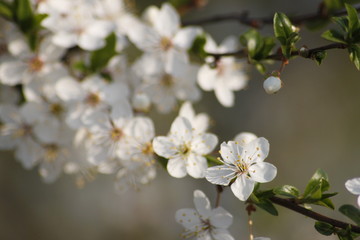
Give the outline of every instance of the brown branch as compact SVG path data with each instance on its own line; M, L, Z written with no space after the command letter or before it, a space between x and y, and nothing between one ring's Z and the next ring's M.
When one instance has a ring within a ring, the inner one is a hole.
M334 43L330 44L315 48L311 49L305 49L305 51L301 52L301 48L299 51L293 51L290 56L301 56L305 58L309 58L312 59L316 53L327 50L334 49L345 49L349 46L348 45L340 43ZM211 56L215 58L215 61L219 60L222 57L233 56L239 58L247 58L248 56L246 49L246 48L236 51L232 52L220 53L207 53L208 56ZM278 51L278 53L266 57L266 60L273 60L284 61L284 57L282 53Z
M320 214L311 210L305 208L297 204L289 199L285 199L276 197L270 197L269 200L274 203L306 216L316 220L319 221L328 223L335 227L341 228L342 229L346 229L350 226L352 232L359 233L360 233L360 227L358 226L337 220L328 217Z
M273 24L273 17L249 17L248 11L244 11L242 12L222 14L202 19L183 21L183 26L192 25L203 25L222 22L225 21L235 21L241 24L249 26L256 28L261 28L267 25ZM300 15L298 16L290 17L291 22L296 25L300 25L307 21L312 21L322 19L328 19L334 16L341 16L346 14L347 12L345 8L331 13L330 14L323 4L320 5L316 13ZM359 12L360 10L360 4L356 4L352 6Z
M216 185L216 191L217 193L216 198L215 207L219 207L220 203L221 195L223 191L223 186L220 185Z

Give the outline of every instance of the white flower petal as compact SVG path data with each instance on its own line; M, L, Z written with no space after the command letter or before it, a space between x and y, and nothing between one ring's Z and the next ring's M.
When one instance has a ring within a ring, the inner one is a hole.
M125 130L125 131L128 135L133 137L139 141L142 142L150 142L153 138L155 134L154 125L151 119L146 117L134 117L127 126Z
M197 115L192 123L192 125L196 130L196 131L200 132L204 132L209 128L209 124L210 120L208 115L204 113L201 113Z
M167 164L167 170L171 176L172 176L176 178L182 178L186 176L187 174L185 163L185 160L181 157L178 157L170 159L169 160Z
M224 142L221 144L220 149L220 153L224 162L231 164L234 164L238 157L238 151L242 151L242 147L234 143L236 142L230 141L228 143Z
M79 47L80 47L85 50L92 51L99 49L105 46L105 42L104 38L103 38L89 34L82 34L79 38L78 43Z
M354 179L347 180L345 184L345 186L350 193L351 191L351 193L356 195L360 195L360 178L352 178Z
M213 208L212 215L210 218L210 224L218 228L227 228L232 224L233 220L233 218L231 214L227 211L221 207L218 207L214 209Z
M201 32L200 28L192 27L187 27L179 30L176 34L173 39L173 44L182 49L188 50L192 45L193 42L197 35L199 35Z
M188 209L179 209L175 214L175 219L178 223L182 224L185 229L191 229L196 225L200 224L201 222L201 221L197 212L195 209L190 209L186 208Z
M160 34L161 35L169 38L175 35L175 34L178 30L180 25L180 19L178 14L174 8L169 4L168 3L164 3L161 8L158 16L156 20L155 19L155 23L154 27Z
M200 155L203 155L208 154L213 151L218 142L218 139L216 135L208 133L206 133L195 137L191 143L191 147L192 151Z
M160 156L167 158L173 157L177 152L176 146L174 144L171 140L171 139L167 137L159 136L160 137L155 137L153 141L153 148L155 153Z
M212 212L211 209L211 205L209 200L205 194L200 190L195 190L194 193L194 204L197 211L200 215L201 219L208 219L210 216Z
M64 101L68 101L81 99L84 95L84 92L79 82L70 77L66 77L61 79L56 83L55 88L57 95Z
M215 229L212 231L212 235L215 240L234 240L234 238L229 232L227 229L223 229L219 228L221 229Z
M69 48L75 46L77 42L77 37L76 35L72 33L64 32L58 31L60 32L55 33L55 34L52 38L53 43L61 47L65 48Z
M185 118L181 117L177 117L171 125L170 134L176 136L176 138L182 141L186 142L190 140L192 136L192 127L190 121Z
M213 90L215 85L217 72L215 69L212 69L206 64L199 69L197 77L199 86L205 91L209 91Z
M269 151L269 144L268 140L262 137L261 137L252 141L244 147L243 152L239 155L244 156L248 156L245 160L245 161L250 163L257 162L261 162L265 160L268 155ZM246 151L247 153L244 152Z
M206 159L204 157L197 155L191 152L187 158L187 160L186 169L189 175L195 178L201 178L205 177L205 172L208 166L207 163Z
M226 186L229 185L230 181L235 177L236 173L234 170L224 165L219 165L221 166L214 166L207 169L205 173L205 177L210 183L218 185L222 185Z
M259 162L249 167L249 173L252 179L256 182L258 182L263 183L272 181L276 176L277 172L277 168L273 165L269 163L265 162Z
M246 145L252 141L258 138L257 137L255 134L248 132L242 132L235 136L234 141L238 142L241 146L245 146Z
M214 87L215 94L219 102L225 107L232 107L234 104L235 97L234 94L223 81L217 81L215 84L215 89Z
M13 86L22 83L24 80L24 75L27 70L28 66L23 62L17 61L11 61L9 62L5 62L0 65L0 81L5 85Z
M255 183L252 179L250 179L243 175L242 175L238 177L237 178L233 184L231 185L231 189L235 196L242 201L246 201L249 197L253 191Z

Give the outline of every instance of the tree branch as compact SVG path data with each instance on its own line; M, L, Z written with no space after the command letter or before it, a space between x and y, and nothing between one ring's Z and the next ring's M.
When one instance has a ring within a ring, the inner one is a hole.
M248 11L244 11L242 12L221 14L206 18L202 19L183 21L183 26L194 25L203 25L222 22L225 21L235 21L241 24L249 26L256 28L261 28L266 25L273 24L273 17L252 17L254 18L249 17ZM312 14L307 14L291 17L290 18L291 22L296 25L300 25L307 21L310 21L322 19L328 19L334 16L341 16L346 14L347 12L345 8L331 13L330 14L323 4L320 4L317 12ZM360 10L360 4L356 4L352 6L359 12Z
M288 199L286 199L275 197L270 197L269 200L274 203L306 216L316 220L319 221L328 223L335 227L341 228L342 229L346 229L350 226L351 227L351 231L356 233L360 233L360 227L358 226L337 220L328 217L307 209L299 205Z
M322 51L333 49L345 49L348 47L346 44L338 43L334 43L330 44L315 48L311 49L305 49L305 51L301 52L301 48L299 51L293 51L290 56L301 56L305 58L313 58L315 53ZM222 57L233 56L239 58L247 58L248 56L246 49L246 48L236 51L232 52L220 53L207 53L208 56L211 56L215 58L215 61L221 58ZM267 56L266 60L274 60L283 61L284 59L284 55L280 52L275 54Z

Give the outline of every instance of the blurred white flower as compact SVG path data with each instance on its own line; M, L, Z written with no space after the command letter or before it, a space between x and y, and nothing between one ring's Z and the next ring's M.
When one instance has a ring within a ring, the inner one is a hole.
M227 107L231 107L234 105L234 101L235 97L233 92L243 89L247 86L248 78L244 71L244 66L233 57L221 57L216 63L216 68L211 68L208 64L204 64L200 69L197 76L200 87L205 91L214 91L216 96L218 100L223 106ZM213 53L220 53L236 51L238 48L238 42L237 38L231 36L227 38L223 41L219 48L211 37L207 36L207 41L205 47L205 51ZM206 62L212 63L215 59L212 57L208 57Z
M169 160L167 164L167 169L170 175L177 178L185 177L188 174L195 178L203 178L205 175L205 171L207 167L207 161L204 155L209 154L215 147L218 141L217 137L215 135L207 133L196 133L189 120L183 117L177 117L172 124L170 132L167 137L163 136L156 137L153 142L153 146L155 153Z
M206 132L209 127L210 121L209 117L206 113L202 113L196 114L191 103L187 101L182 104L182 105L179 112L179 116L187 118L190 122L194 129L194 131L196 131L200 133L202 132Z
M199 240L208 240L212 239L221 240L232 240L234 239L227 229L233 223L233 218L231 214L227 211L221 207L217 207L212 210L209 200L203 192L199 190L194 190L194 201L195 209L186 208L178 210L175 215L176 221L184 227L185 231L181 235L181 237L186 238L191 238Z
M221 162L225 165L216 166L208 168L205 176L208 181L214 184L228 186L233 178L237 178L231 185L231 189L235 196L242 201L247 200L254 188L255 182L265 183L273 180L277 173L277 168L272 164L264 162L264 159L268 156L269 148L269 142L264 138L257 138L247 144L242 146L238 143L230 140L228 143L222 142L220 153L222 157Z
M357 203L360 208L360 178L352 178L354 179L347 180L345 184L345 186L349 192L351 192L353 194L358 195Z

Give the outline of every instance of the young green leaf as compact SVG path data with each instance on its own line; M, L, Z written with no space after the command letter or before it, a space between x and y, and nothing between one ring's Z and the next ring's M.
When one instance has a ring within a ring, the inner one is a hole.
M106 45L102 48L93 52L92 53L90 59L90 69L95 72L100 70L104 68L107 64L111 58L117 54L115 49L116 43L116 35L112 32L106 39Z
M360 47L357 45L352 45L348 48L350 60L354 63L357 69L360 70Z
M352 6L348 4L345 4L346 9L348 14L349 27L349 31L352 32L360 27L360 23L359 22L357 10Z
M13 18L13 14L12 5L9 3L2 0L0 0L0 16L5 17L3 18L11 19Z
M286 39L288 38L293 31L291 22L287 16L285 14L281 13L275 13L273 22L274 24L274 31L275 35L277 38L282 37Z
M266 211L272 215L277 216L278 216L278 212L277 210L270 200L266 199L259 199L259 202L258 202L254 204Z
M315 221L315 226L314 226L317 231L321 234L327 236L329 236L333 234L335 229L332 225L328 223L322 222L317 221L316 223Z
M304 197L309 196L313 197L314 198L321 198L321 193L329 189L328 176L323 170L319 169L318 169L312 177L307 185L303 195Z
M315 60L318 65L320 65L327 55L327 52L325 51L318 51L320 52L316 52L313 56L314 61Z
M360 226L360 210L354 206L352 205L345 204L340 207L339 210L342 214L346 216L352 220L358 225Z
M324 38L330 41L335 42L342 43L346 44L346 41L342 33L336 30L335 30L331 29L333 30L328 30L321 35Z
M14 14L13 12L15 22L17 23L22 32L27 33L31 30L33 29L35 21L34 20L34 14L29 0L14 0L13 4L13 8Z
M204 48L207 40L206 39L206 35L204 34L197 36L193 42L193 43L191 47L188 51L190 53L195 54L195 55L200 57L201 58L205 58L206 56L206 52Z
M284 186L276 188L273 190L275 194L287 197L291 197L296 198L299 196L299 191L296 187L288 185L284 185Z

